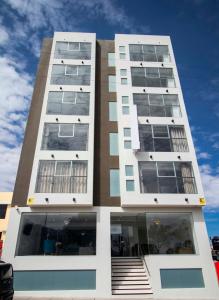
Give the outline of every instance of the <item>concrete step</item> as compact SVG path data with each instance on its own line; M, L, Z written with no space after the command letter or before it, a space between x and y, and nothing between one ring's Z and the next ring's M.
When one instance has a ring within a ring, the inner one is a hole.
M135 271L129 272L130 271L124 272L122 271L121 273L118 269L117 271L113 271L112 274L112 276L142 276L144 277L145 275L146 277L145 272L138 272L140 271L136 272Z
M119 280L124 281L131 280L129 281L135 280L139 281L144 280L148 281L149 280L148 276L144 275L145 276L127 276L123 275L125 276L112 276L112 280Z
M113 287L115 285L140 285L144 284L146 285L150 285L149 281L145 280L114 280L113 278L112 283Z
M147 294L152 294L152 293L151 289L147 290L149 289L142 289L140 290L112 290L112 294L115 295L132 295Z
M119 261L117 262L112 262L112 266L123 265L127 265L132 266L130 265L139 266L143 266L143 263L139 261L140 262L131 262L127 261L129 262L125 261L124 262L122 261L123 262Z

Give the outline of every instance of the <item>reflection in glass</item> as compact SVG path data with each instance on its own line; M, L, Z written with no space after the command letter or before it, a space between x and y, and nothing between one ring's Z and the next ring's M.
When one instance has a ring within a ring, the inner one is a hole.
M54 57L56 59L79 59L90 60L91 58L91 43L83 42L61 42L57 41L56 44L55 48Z
M23 213L21 219L16 252L16 256L39 255L96 255L96 213Z
M191 162L149 162L143 161L139 163L139 171L140 187L141 193L165 193L170 194L174 193L187 194L196 194L197 192L195 180L192 167Z
M162 68L148 67L144 68L136 67L131 67L132 86L151 87L175 87L175 82L173 74L173 69L169 68Z
M90 78L91 66L89 65L74 65L76 66L70 65L63 65L59 64L61 65L53 65L52 67L51 80L51 84L60 85L90 85Z
M194 254L195 250L192 231L191 218L191 214L181 213L148 213L147 216L148 245L150 255L151 254Z
M58 123L60 124L52 123L45 123L44 128L42 143L42 148L40 149L47 150L56 150L87 151L88 149L88 134L89 124L66 124Z
M89 115L89 111L90 93L82 92L75 92L67 91L63 92L57 91L50 91L48 95L47 114L51 114L72 115Z

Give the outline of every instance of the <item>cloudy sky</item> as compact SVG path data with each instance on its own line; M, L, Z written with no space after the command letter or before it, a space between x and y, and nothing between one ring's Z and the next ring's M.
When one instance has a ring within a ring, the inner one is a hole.
M74 31L97 32L97 38L104 39L113 39L115 33L128 33L170 35L172 40L188 114L198 158L204 188L208 205L205 210L207 223L210 235L219 234L219 62L219 0L183 0L179 1L171 0L138 0L132 1L122 0L0 0L0 155L1 159L0 170L0 191L12 191L14 184L20 152L34 83L35 74L40 53L40 49L43 37L52 37L54 31Z

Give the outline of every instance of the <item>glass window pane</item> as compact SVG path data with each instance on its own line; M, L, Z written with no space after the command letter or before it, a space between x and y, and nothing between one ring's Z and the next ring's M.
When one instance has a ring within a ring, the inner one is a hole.
M146 69L146 75L147 77L151 77L158 78L159 76L158 68L149 67L144 69Z
M37 255L96 255L96 213L22 213L16 252L16 255L20 256ZM86 227L83 225L86 224Z
M157 176L156 163L154 162L139 162L139 176L141 193L158 193L158 185Z
M122 106L122 112L124 115L128 115L129 113L129 106Z
M122 96L122 104L128 104L129 102L129 97L127 96Z
M72 124L60 124L59 127L59 136L62 137L73 137L74 133L74 125Z
M128 81L127 82L127 78L121 78L121 84L123 85L127 85Z
M40 149L47 150L69 150L74 151L72 150L86 151L88 147L88 135L89 125L87 124L67 124L49 123L45 123L42 142L42 148Z
M127 149L131 149L132 147L131 141L124 141L124 148Z
M125 69L120 69L120 75L122 76L126 76L127 74L127 70Z
M148 232L148 236L149 250L150 254L195 254L195 249L194 245L193 232L190 213L147 213L146 215Z
M125 59L126 58L126 54L124 53L123 53L118 54L120 55L120 59Z
M158 171L158 175L161 176L175 176L174 168L173 163L174 162L157 162Z
M152 130L151 125L145 125L139 124L139 131L140 147L141 151L146 152L150 151L154 151L153 141L152 134Z
M131 137L131 128L124 128L124 137Z
M163 125L153 125L153 131L154 137L167 137L168 139L169 135L167 126Z
M126 191L134 191L135 190L134 185L134 180L126 180Z
M204 280L201 268L193 268L187 269L189 268L185 268L183 269L160 269L161 283L161 285L163 289L168 288L166 289L175 288L173 289L182 288L203 288L205 287Z
M119 46L119 52L125 52L125 46Z
M114 75L109 75L108 77L108 81L109 87L108 85L109 91L110 92L116 92L116 76Z
M119 173L119 169L110 169L110 197L116 197L120 196L120 184Z
M170 68L159 68L160 76L162 78L173 78L173 70Z
M39 163L38 173L37 178L36 187L35 189L36 193L87 193L87 161L53 161L55 160L49 161L41 160Z
M0 219L4 219L6 215L7 205L3 204L0 204Z
M88 115L89 113L89 109L90 93L65 91L67 92L49 92L47 108L47 114L52 114L71 115Z
M111 67L115 67L115 53L108 53L108 66Z
M125 175L128 176L134 176L133 166L131 165L126 165L125 168Z
M109 134L110 146L110 154L111 156L118 155L119 155L118 142L118 133L111 133Z
M159 177L158 179L159 189L159 193L177 193L177 187L176 178L174 177Z
M117 121L117 102L109 102L109 121Z

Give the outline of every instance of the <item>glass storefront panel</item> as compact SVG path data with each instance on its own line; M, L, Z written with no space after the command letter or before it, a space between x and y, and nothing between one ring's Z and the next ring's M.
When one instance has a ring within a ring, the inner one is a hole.
M21 219L16 252L16 256L41 255L96 255L96 213L23 213Z

